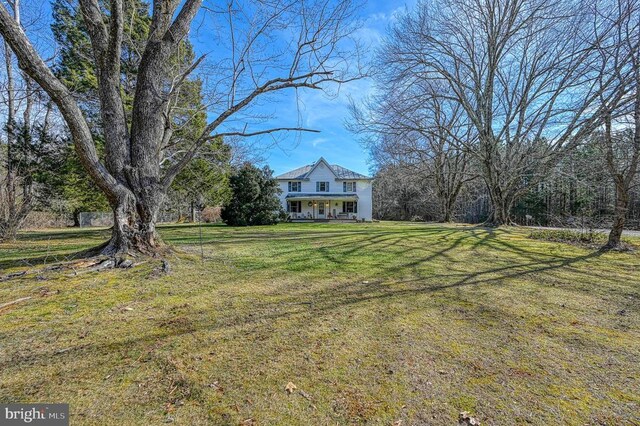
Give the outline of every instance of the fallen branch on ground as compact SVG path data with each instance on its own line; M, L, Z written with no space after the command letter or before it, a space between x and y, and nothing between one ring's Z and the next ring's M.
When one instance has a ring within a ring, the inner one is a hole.
M31 299L33 297L30 296L26 297L20 298L10 302L5 303L1 305L0 306L0 310L27 300Z

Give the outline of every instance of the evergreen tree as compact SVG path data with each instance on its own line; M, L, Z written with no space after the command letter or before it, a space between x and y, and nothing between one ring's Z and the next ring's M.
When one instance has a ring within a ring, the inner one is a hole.
M5 197L0 197L0 227L0 241L6 239L13 239L30 212L35 208L48 208L56 197L60 182L60 175L59 171L64 160L63 152L68 141L47 131L46 126L39 124L33 126L15 122L9 131L13 132L14 143L12 147L12 155L8 157L6 166L12 169L16 183L16 188L21 199L19 203L4 202ZM18 211L10 211L13 207Z
M80 226L80 212L97 212L110 210L107 200L92 180L88 177L73 148L72 143L66 145L57 181L57 190L56 194L63 202L64 207L69 214L73 217L74 226Z
M55 73L73 93L89 120L97 147L104 153L103 137L100 132L101 127L100 108L97 91L98 85L90 39L77 0L54 0L52 32L60 48L60 59ZM225 203L224 193L228 193L229 147L218 140L203 147L204 154L198 155L193 166L182 171L170 189L169 202L178 204ZM202 81L195 79L184 82L172 96L170 115L174 129L162 149L165 157L163 164L170 168L174 154L193 144L203 130L206 124L202 95ZM139 0L126 1L121 59L121 79L126 116L130 119L139 64L148 38L151 21L148 2ZM74 150L70 148L63 172L65 176L61 194L74 218L74 223L78 225L78 214L82 211L108 210L108 204L106 199L88 178ZM191 44L185 40L171 59L169 65L178 75L195 60L195 55ZM204 184L211 189L205 191Z
M198 156L177 176L172 185L169 195L170 203L174 210L178 210L179 218L183 218L183 212L190 210L191 214L191 221L196 221L196 211L208 206L223 206L230 200L231 190L229 186L229 178L231 171L230 161L231 157L231 147L218 138L210 142L201 149Z
M230 184L232 192L231 200L222 212L222 218L228 225L237 226L249 226L275 224L284 213L278 198L280 190L277 180L273 178L272 171L267 167L261 169L246 162L230 179Z

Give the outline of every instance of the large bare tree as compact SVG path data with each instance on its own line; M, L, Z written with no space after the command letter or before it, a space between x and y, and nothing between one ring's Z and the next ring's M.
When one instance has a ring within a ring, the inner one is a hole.
M510 223L510 212L515 200L542 177L596 125L598 118L595 106L600 90L594 78L601 71L595 67L593 58L594 34L588 14L579 1L555 0L446 0L420 2L414 11L401 18L390 34L383 51L393 80L407 86L431 87L426 82L447 88L441 96L460 105L466 116L466 121L474 127L477 138L463 142L464 146L477 162L491 198L492 216L488 222L497 225Z
M262 122L257 129L249 129L244 125L234 128L234 121L260 100L287 89L322 89L331 84L339 84L360 76L360 70L349 65L357 62L357 54L347 48L346 40L352 33L353 6L349 0L271 1L232 0L202 5L204 0L153 0L152 5L152 22L137 72L131 117L126 116L121 87L120 60L123 38L123 0L79 0L84 22L89 32L98 82L101 125L105 143L104 161L99 157L88 123L69 90L53 73L5 5L0 3L0 33L17 57L21 68L47 92L63 117L71 133L77 153L90 176L105 194L114 212L114 225L111 240L100 250L107 255L132 250L155 254L161 245L156 230L156 218L168 188L175 177L192 159L200 146L212 138L231 135L250 136L288 130L304 130L296 123L293 127L269 126ZM174 131L168 112L172 96L198 66L206 62L203 56L177 74L170 67L170 58L189 35L193 21L198 16L200 26L207 22L214 58L208 58L210 65L204 78L213 89L208 106L209 121L202 133L183 149L173 152L168 160L163 150Z
M628 212L630 193L640 166L640 2L636 0L613 0L596 5L595 12L595 25L604 35L598 39L597 49L602 71L597 80L603 91L599 99L603 124L601 130L594 135L602 152L607 170L613 181L615 188L615 207L612 227L605 248L616 249L621 247L621 238Z
M363 135L363 139L369 147L374 161L380 169L391 164L397 173L403 169L406 173L404 179L420 181L431 187L440 207L440 221L450 222L453 218L456 201L465 183L475 178L475 174L470 170L470 157L465 146L475 140L475 132L473 127L469 125L462 107L443 96L442 87L436 87L428 81L407 85L401 80L395 80L382 70L377 76L377 94L368 99L362 107L352 104L351 108L353 121L349 124L350 129ZM382 55L379 66L381 70L385 69L386 56Z

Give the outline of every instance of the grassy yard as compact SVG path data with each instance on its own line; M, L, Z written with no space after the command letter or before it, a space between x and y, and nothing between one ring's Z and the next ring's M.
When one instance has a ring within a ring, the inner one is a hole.
M491 230L476 227L381 223L377 224L292 224L252 228L202 227L202 260L198 226L167 226L160 229L165 240L178 248L170 260L171 275L157 274L158 259L132 269L75 274L71 271L50 271L0 282L0 304L29 295L33 298L0 311L0 402L69 402L72 424L197 424L320 425L352 424L453 425L460 411L469 411L484 424L585 425L640 425L640 254L600 253L570 245L529 239L527 231L514 228ZM0 275L29 268L38 269L82 248L92 247L106 238L106 230L25 232L16 243L0 245ZM284 389L290 381L298 388L290 395Z

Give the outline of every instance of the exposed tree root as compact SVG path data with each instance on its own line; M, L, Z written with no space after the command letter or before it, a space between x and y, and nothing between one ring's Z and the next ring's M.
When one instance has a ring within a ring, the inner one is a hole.
M504 226L512 226L517 227L521 226L510 219L508 221L504 222L492 220L486 220L486 221L479 224L480 227L493 228L498 228Z
M599 251L606 252L634 252L637 250L631 245L627 244L620 242L622 243L616 244L607 244L601 247Z
M51 272L71 272L71 276L89 272L99 272L112 269L127 269L132 268L147 262L144 258L121 255L111 257L102 255L90 256L82 255L88 252L83 252L80 259L77 259L58 263L41 268L36 269L32 269L11 273L0 277L0 282L2 282L24 277L27 278L35 275L39 277L44 273Z

